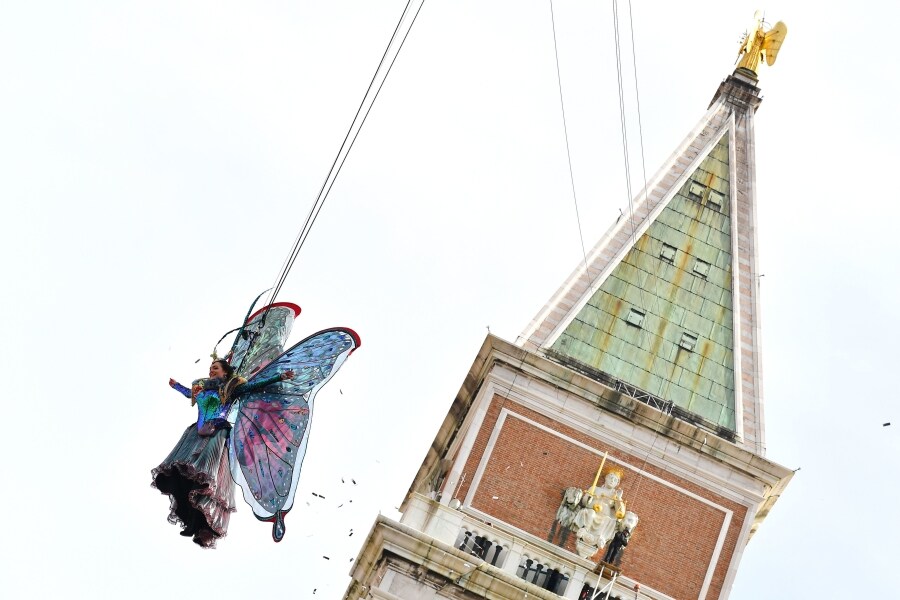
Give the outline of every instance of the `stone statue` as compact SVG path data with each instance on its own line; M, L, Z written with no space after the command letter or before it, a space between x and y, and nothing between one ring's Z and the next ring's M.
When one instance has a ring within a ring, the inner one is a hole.
M622 519L618 524L617 530L604 556L603 561L618 567L620 564L623 551L627 545L631 535L639 520L637 515L631 511L627 511Z
M556 513L556 516L548 537L548 542L554 543L554 539L558 530L559 538L558 546L564 546L567 540L570 531L577 531L578 527L575 524L575 519L578 513L584 492L578 487L569 487L564 490L562 501ZM559 527L557 531L557 524Z
M606 475L603 486L595 490L593 494L585 493L581 500L581 508L575 518L578 540L576 544L579 554L584 558L588 558L605 547L615 534L617 530L617 524L625 515L625 503L622 497L622 490L618 488L621 478L621 471L611 470Z

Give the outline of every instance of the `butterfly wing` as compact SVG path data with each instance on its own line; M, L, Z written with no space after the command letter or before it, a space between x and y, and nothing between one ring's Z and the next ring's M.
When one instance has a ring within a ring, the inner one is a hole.
M290 369L294 371L294 378L273 383L260 390L239 397L232 412L233 426L229 455L233 480L242 487L244 498L259 519L269 520L291 509L307 444L315 394L337 371L346 358L360 345L359 337L351 329L333 328L316 333L292 347L253 376L250 381L266 379Z
M275 358L282 354L284 345L290 333L294 320L301 310L295 303L279 302L264 307L249 316L235 340L229 364L235 366L237 373L244 377L249 377L264 367Z

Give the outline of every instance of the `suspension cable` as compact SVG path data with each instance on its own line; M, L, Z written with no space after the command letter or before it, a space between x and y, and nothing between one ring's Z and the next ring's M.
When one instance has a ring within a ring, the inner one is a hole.
M644 145L642 130L642 123L637 69L636 64L636 54L631 0L628 1L629 16L629 23L632 52L632 61L635 85L636 107L637 116L642 175L643 181L644 201L648 206L648 216L649 214L649 208L648 186L646 172Z
M370 94L398 37L401 27L409 13L412 0L408 0L360 104L324 181L288 256L283 263L282 270L266 305L273 304L296 261L299 254L348 156L409 34L426 0L421 2L406 30L376 89L370 100ZM364 112L362 111L368 101L368 106Z
M584 260L585 270L589 283L590 289L593 289L593 282L590 276L585 246L577 200L568 134L564 104L558 53L554 13L553 8L553 0L550 0L551 21L553 32L554 49L560 100L565 142L566 146L569 172L574 206L580 242Z

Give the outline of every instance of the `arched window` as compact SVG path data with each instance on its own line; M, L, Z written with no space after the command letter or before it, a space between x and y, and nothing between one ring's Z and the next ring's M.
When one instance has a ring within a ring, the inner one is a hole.
M495 539L493 541L486 536L474 531L463 529L458 536L454 545L458 549L480 558L492 566L502 566L504 560L508 553L508 548L504 547L501 542Z
M540 559L534 559L524 555L523 558L517 570L517 576L528 582L559 595L564 595L569 580L569 576L556 569L540 562Z

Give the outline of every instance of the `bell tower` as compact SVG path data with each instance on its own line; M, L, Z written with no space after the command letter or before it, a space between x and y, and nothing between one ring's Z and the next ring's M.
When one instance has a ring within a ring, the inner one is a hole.
M401 522L378 518L355 564L346 598L570 598L706 599L727 599L745 546L790 480L792 471L765 458L756 228L754 118L761 101L756 73L761 59L772 65L787 29L782 23L769 27L758 16L755 29L742 42L739 67L718 86L707 111L633 202L631 211L613 225L524 330L516 344L488 334L403 501Z

